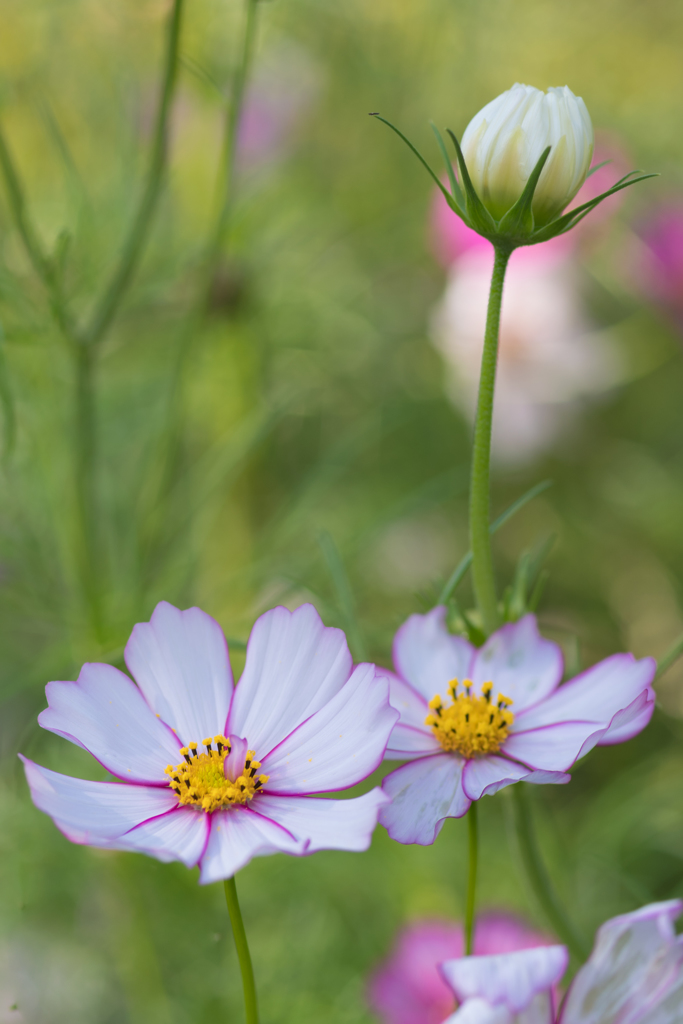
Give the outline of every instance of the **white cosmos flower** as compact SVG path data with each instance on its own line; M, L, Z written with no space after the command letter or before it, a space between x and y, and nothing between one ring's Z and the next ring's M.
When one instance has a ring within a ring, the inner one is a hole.
M549 222L569 204L585 180L592 159L594 140L592 123L584 101L574 95L567 86L550 89L545 93L533 87L518 83L485 106L469 123L462 138L462 151L475 189L486 207L496 220L500 219L520 196L539 158L549 145L551 150L534 195L532 209L537 227Z

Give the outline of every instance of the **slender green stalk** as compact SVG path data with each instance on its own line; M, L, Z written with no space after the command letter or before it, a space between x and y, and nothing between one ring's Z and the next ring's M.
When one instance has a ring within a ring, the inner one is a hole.
M683 635L675 643L663 657L658 662L655 679L660 678L683 654Z
M76 525L79 535L77 541L77 554L82 591L88 608L93 634L100 644L104 639L104 628L102 602L102 585L99 537L97 514L97 429L95 372L97 363L95 351L92 346L77 344L75 348L75 388L74 459L76 508Z
M111 278L96 306L90 322L85 329L84 336L87 343L95 345L102 341L116 313L118 307L139 263L159 199L164 182L168 150L169 119L178 70L179 46L184 0L174 0L167 28L167 38L160 99L156 117L152 147L146 182L141 199L119 259Z
M528 799L527 789L525 783L517 783L512 789L515 829L522 860L528 879L539 904L556 934L578 960L582 962L586 960L589 953L589 947L567 915L555 891L542 858L534 828L532 814Z
M469 854L468 881L465 914L465 955L471 955L473 951L474 930L475 924L476 890L478 863L478 803L473 800L467 813L468 827L468 850Z
M492 419L501 308L505 273L511 251L496 248L487 315L475 427L471 475L470 504L470 543L472 554L472 571L475 593L482 620L484 632L488 635L497 628L500 619L496 594L490 535L490 459Z
M258 1024L259 1020L255 982L252 962L238 899L235 881L234 877L225 880L224 884L226 900L242 977L244 997L246 1024Z

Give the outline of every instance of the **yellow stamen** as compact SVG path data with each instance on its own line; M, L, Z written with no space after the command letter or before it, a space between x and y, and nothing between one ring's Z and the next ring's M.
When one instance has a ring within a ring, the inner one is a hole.
M224 763L231 750L230 741L223 736L213 737L218 749L211 749L212 738L203 740L207 753L198 753L196 743L190 743L188 748L180 748L185 760L177 766L168 765L164 772L170 777L169 786L178 796L180 805L193 806L208 813L237 804L244 805L251 801L254 796L270 779L266 774L255 778L256 770L262 766L256 759L255 751L247 751L243 767L234 781L225 776Z
M509 728L514 720L514 714L506 709L513 703L511 699L499 694L497 704L491 701L492 682L487 682L481 685L481 697L472 692L473 684L469 679L464 681L465 692L457 695L458 680L452 680L448 688L453 700L451 706L443 707L441 699L437 694L429 703L429 707L437 713L426 716L425 723L430 726L444 750L456 752L467 759L497 753L510 732Z

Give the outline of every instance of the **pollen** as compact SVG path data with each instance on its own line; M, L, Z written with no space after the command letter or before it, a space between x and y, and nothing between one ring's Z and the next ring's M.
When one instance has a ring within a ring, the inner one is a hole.
M180 805L195 807L207 813L234 805L244 805L250 802L269 780L269 776L257 774L261 764L256 758L255 751L247 749L243 765L233 768L234 780L226 776L225 763L231 752L231 741L222 735L203 739L204 753L200 749L200 745L194 742L179 750L184 759L178 766L168 765L164 772L170 777L169 786L177 794Z
M507 737L515 715L508 709L513 701L499 694L496 702L492 702L493 683L487 682L481 686L481 695L474 694L471 680L464 680L462 692L458 693L459 680L452 680L447 687L453 703L445 707L440 696L436 696L428 703L432 713L425 720L425 724L429 725L444 750L456 752L468 759L497 753Z

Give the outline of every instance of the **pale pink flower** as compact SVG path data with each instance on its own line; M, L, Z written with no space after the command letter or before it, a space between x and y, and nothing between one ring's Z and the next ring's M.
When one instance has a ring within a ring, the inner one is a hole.
M448 633L445 622L446 609L440 605L427 614L411 616L396 633L393 648L394 674L385 670L391 686L391 704L401 713L387 746L386 759L409 761L384 779L383 788L393 801L380 810L380 821L397 842L428 845L434 842L446 818L464 816L472 802L519 781L537 784L569 782L568 768L597 745L611 745L631 739L647 725L653 713L655 696L651 686L657 665L651 657L638 661L630 654L614 654L562 685L563 659L560 646L540 635L532 613L497 630L479 650L465 639Z
M384 1024L439 1024L453 1011L454 1001L452 993L439 972L438 967L444 960L463 956L464 938L462 924L436 920L415 922L402 929L397 938L390 957L374 972L370 980L368 993L369 1003ZM531 929L517 917L503 913L484 913L477 917L474 938L474 951L479 955L508 952L551 943L544 935Z
M683 329L683 204L680 200L657 208L637 226L637 233L641 243L636 252L631 273L634 283L648 299L663 310L679 331Z
M553 946L493 956L472 956L446 962L441 966L442 974L460 1004L456 1012L448 1018L448 1024L679 1024L683 1019L683 938L676 935L673 923L683 910L683 900L673 900L646 906L635 912L611 919L599 928L591 956L573 980L559 1010L554 1005L553 988L564 975L569 959L564 946Z
M163 861L179 860L189 867L199 864L201 884L231 876L254 857L277 852L301 855L323 849L363 850L368 847L380 807L388 800L378 789L350 800L315 799L312 795L345 789L361 781L379 765L397 714L389 705L387 681L376 676L373 665L354 666L342 630L325 627L313 606L304 605L293 612L279 606L261 616L252 628L243 675L234 687L226 640L218 623L198 608L181 611L162 601L149 622L136 625L125 651L126 663L135 681L108 664L85 664L77 682L52 682L47 685L48 708L38 717L41 726L88 750L120 783L85 781L48 770L22 757L33 800L72 842L99 847L142 852Z

